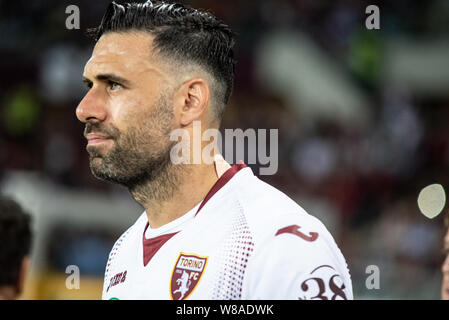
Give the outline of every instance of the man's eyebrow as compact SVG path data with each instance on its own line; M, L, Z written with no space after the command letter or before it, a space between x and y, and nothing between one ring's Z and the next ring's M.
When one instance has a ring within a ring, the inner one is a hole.
M97 80L105 82L114 82L125 85L129 85L130 83L130 81L122 77L112 74L99 74L94 77L97 79ZM83 76L83 77L82 81L88 85L92 83L92 81L86 77Z

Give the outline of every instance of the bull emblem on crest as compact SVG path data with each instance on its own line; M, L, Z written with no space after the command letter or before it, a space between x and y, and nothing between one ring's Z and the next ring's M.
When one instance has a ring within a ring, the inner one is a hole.
M189 255L181 253L178 258L173 271L171 279L170 290L171 298L174 300L184 300L190 295L197 285L201 277L206 265L207 261L207 257L202 257L194 255Z

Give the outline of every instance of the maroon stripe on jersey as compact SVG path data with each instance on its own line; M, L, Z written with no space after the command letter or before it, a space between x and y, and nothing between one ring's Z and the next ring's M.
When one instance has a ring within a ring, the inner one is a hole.
M144 266L146 266L152 258L163 245L172 237L178 233L178 232L167 234L166 234L156 237L148 239L145 238L145 232L149 225L149 223L147 223L143 235L143 258Z
M222 188L236 173L242 169L248 167L243 163L239 163L234 165L225 172L216 182L210 190L206 196L195 214L195 216L198 214L201 209L212 196Z

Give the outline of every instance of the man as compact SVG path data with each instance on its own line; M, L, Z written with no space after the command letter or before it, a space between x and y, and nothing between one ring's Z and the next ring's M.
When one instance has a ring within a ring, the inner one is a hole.
M231 167L214 148L211 153L215 161L192 163L198 144L203 148L206 142L194 141L194 123L200 122L202 131L219 128L221 119L232 90L234 74L233 33L225 24L209 13L185 7L179 4L147 3L110 4L99 27L92 31L97 41L91 57L85 66L83 78L89 90L76 109L76 116L84 123L91 170L96 177L126 186L135 200L145 208L145 212L117 241L111 251L106 268L102 299L352 299L352 285L345 260L332 237L320 221L309 215L283 193L259 180L245 164L240 163ZM184 161L175 161L177 152L173 152L178 141L171 139L171 132L182 129L193 152L183 156Z
M31 241L30 218L15 201L7 197L0 196L0 300L12 300L17 298L22 293L30 260L29 256Z
M442 300L449 300L449 213L447 213L445 219L445 223L446 233L444 239L444 251L445 259L442 266L442 273L443 277L442 282L442 290L441 297L442 295Z

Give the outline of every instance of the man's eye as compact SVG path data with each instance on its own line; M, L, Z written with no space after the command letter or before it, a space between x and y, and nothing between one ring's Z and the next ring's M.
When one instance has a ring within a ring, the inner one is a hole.
M109 83L111 90L116 90L122 88L122 85L118 83L114 82L110 82L110 85Z

